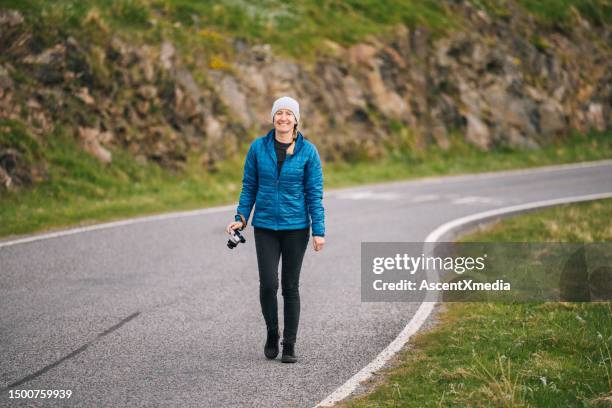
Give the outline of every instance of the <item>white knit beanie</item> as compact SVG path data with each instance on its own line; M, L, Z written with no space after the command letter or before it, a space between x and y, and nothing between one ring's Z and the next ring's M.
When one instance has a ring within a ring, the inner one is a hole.
M271 118L274 123L274 116L277 111L281 109L287 109L291 111L296 119L296 123L299 123L300 117L299 106L298 102L294 99L288 96L284 96L276 100L273 105L271 112Z

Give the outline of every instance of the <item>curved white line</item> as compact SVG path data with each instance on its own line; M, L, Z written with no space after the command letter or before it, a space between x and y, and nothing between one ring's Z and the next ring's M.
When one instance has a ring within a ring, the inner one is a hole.
M384 349L366 366L316 405L316 407L328 407L346 398L357 388L359 384L368 379L386 363L393 355L397 353L420 328L430 315L436 303L435 298L426 297L417 310L413 317L395 339ZM439 226L426 236L425 243L434 243L438 241L450 232L462 226L478 221L496 217L502 215L527 211L531 209L546 207L570 203L608 198L612 198L612 192L567 197L521 204L477 213L449 221ZM439 279L437 273L433 271L434 276L428 275L428 280ZM432 246L425 251L430 252Z

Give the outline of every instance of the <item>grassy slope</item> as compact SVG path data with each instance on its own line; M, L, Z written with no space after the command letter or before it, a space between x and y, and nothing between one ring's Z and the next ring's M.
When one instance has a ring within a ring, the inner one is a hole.
M319 1L315 0L263 0L255 3L244 0L228 0L213 2L186 0L59 0L55 1L35 0L0 0L0 8L11 8L21 10L52 42L54 36L63 33L83 33L92 22L86 18L93 10L110 30L140 34L152 41L162 36L175 34L181 38L180 32L196 33L204 29L208 33L217 33L223 36L240 37L252 43L270 43L278 53L304 58L314 54L324 40L331 40L346 45L354 43L369 35L383 35L388 28L399 23L412 27L418 25L427 27L436 34L462 25L458 16L448 11L446 3L432 0L387 0L383 2L372 0ZM608 0L471 0L472 4L502 18L512 13L512 6L517 5L530 13L543 24L560 28L571 26L575 13L579 13L598 26L612 21L612 8Z
M556 407L611 406L612 400L612 303L539 303L517 304L482 303L457 303L447 304L436 327L418 336L411 342L412 348L402 353L399 366L387 372L384 383L370 395L340 406L347 407L451 407L459 406L490 407ZM568 205L510 218L463 238L464 242L612 242L612 199L597 202ZM604 403L605 398L610 398L608 405Z

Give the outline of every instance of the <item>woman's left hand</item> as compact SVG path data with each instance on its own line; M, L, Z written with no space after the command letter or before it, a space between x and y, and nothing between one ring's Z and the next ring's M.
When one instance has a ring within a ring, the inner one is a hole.
M313 238L313 246L315 251L319 251L323 249L325 242L325 237L315 236Z

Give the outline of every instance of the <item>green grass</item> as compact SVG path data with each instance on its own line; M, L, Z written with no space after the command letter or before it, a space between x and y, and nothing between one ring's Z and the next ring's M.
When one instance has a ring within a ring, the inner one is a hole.
M384 379L371 394L343 403L341 407L542 407L610 407L612 403L612 306L611 302L589 303L533 303L520 304L498 303L447 303L435 327L415 337L411 342L412 347L401 353L398 365L385 371ZM612 242L612 199L595 202L568 205L509 218L462 238L462 242Z
M251 43L270 43L278 54L303 58L314 54L323 40L327 39L346 45L352 44L367 36L384 34L387 29L398 23L414 26L418 24L429 27L435 31L441 31L454 24L454 19L440 3L432 0L411 1L391 0L382 3L370 0L324 1L294 1L266 0L255 2L243 0L228 0L213 2L182 0L151 0L147 1L125 0L60 0L52 2L41 0L0 0L0 7L20 10L45 41L51 44L58 36L75 35L90 31L92 12L96 17L95 21L103 31L112 31L117 34L139 34L143 38L151 40L168 35L179 42L185 41L183 35L196 36L203 30L209 33L243 39Z
M564 29L569 28L575 23L575 16L578 14L592 23L597 26L604 26L612 20L612 3L605 0L520 0L513 1L505 0L471 0L474 5L483 9L495 16L502 18L506 18L510 16L512 12L510 5L514 4L518 6L535 17L536 21L548 28Z
M537 150L524 150L501 147L487 153L462 141L460 135L455 135L451 140L451 147L446 150L433 146L423 149L407 143L403 146L389 147L390 151L388 158L374 162L365 161L330 163L325 172L326 186L333 187L346 186L392 180L442 175L504 170L518 168L612 158L612 131L603 133L592 133L588 135L573 135Z
M573 14L578 13L596 25L604 26L612 21L612 4L608 1L578 0L519 0L522 6L542 21L551 26L555 25L560 26L571 24L573 21Z
M518 217L509 219L492 226L486 226L484 230L470 235L461 239L462 242L505 242L607 242L612 241L612 223L607 221L612 220L612 201L606 200L599 202L566 205L553 208L544 211L525 214Z
M40 157L48 163L49 179L38 183L35 188L0 193L0 236L29 233L67 226L88 224L146 214L193 209L236 202L241 188L243 158L247 147L243 146L242 153L221 163L216 172L207 172L200 164L196 153L188 156L187 167L183 173L167 171L154 164L143 165L136 163L130 155L120 150L114 151L112 164L105 166L79 148L72 137L59 130L47 138L49 145L43 148L17 124L4 122L0 129L0 146L23 146L28 156ZM325 189L369 183L442 175L520 168L550 164L612 158L612 133L577 135L553 145L534 151L512 150L485 152L456 139L449 150L432 147L421 151L404 147L391 150L386 158L376 161L331 162L324 164Z
M398 23L410 27L427 26L432 34L437 35L462 26L462 19L455 13L450 12L446 2L430 0L387 0L383 2L372 0L315 0L297 1L263 0L256 2L241 0L227 0L215 2L186 0L59 0L55 1L37 0L0 0L0 7L21 10L32 25L42 43L52 44L60 37L70 35L83 39L94 40L109 33L129 36L130 42L139 39L153 41L168 37L183 45L187 55L198 42L207 40L198 36L202 30L223 37L241 38L250 43L270 43L278 54L308 59L321 50L325 39L345 45L353 44L369 36L381 36ZM610 22L610 1L604 0L516 0L518 4L545 24L568 28L573 22L574 9L595 24L602 25ZM513 11L507 0L472 0L473 4L501 17L507 16Z

